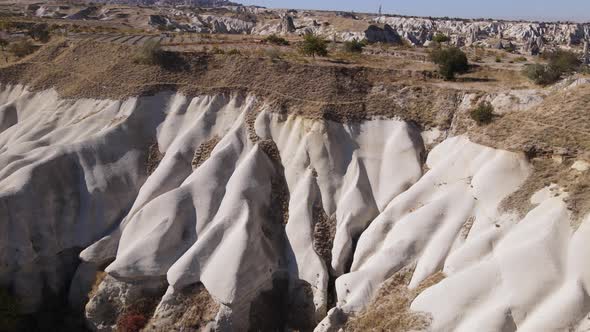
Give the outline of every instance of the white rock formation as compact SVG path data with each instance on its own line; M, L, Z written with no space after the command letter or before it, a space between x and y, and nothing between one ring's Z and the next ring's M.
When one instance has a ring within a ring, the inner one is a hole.
M588 221L574 233L563 198L550 190L534 196L535 209L523 220L499 210L500 203L525 181L531 170L523 155L476 145L463 136L444 138L445 133L435 129L422 133L418 128L398 120L377 119L350 124L313 120L277 113L252 96L223 95L188 98L179 94L165 93L123 101L82 99L75 101L61 100L54 91L33 93L20 86L2 86L0 94L0 284L15 290L32 312L39 305L45 284L58 291L77 265L73 257L81 248L82 263L69 290L72 302L81 301L96 267L105 266L108 274L86 306L87 317L94 330L113 331L118 314L144 297L156 299L153 328L166 329L175 310L186 310L182 291L197 289L215 303L217 312L203 324L224 331L284 327L324 330L339 327L347 316L366 308L383 282L405 266L416 266L410 287L415 287L441 269L448 278L419 295L411 308L432 314L432 331L559 330L568 327L586 328L588 270L583 262L588 250ZM206 145L208 158L195 167L193 157ZM511 96L489 97L501 107ZM424 145L435 145L423 165ZM516 97L524 102L537 100L525 92ZM335 295L329 290L335 278Z

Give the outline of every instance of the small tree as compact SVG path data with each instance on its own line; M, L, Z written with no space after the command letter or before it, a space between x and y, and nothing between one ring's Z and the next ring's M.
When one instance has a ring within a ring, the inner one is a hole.
M33 53L35 51L35 47L32 42L29 41L29 40L23 39L16 42L12 43L8 46L7 51L11 53L15 56L20 58L28 55Z
M284 38L278 36L274 34L272 34L265 38L265 41L271 44L273 44L281 46L288 46L289 44L289 42Z
M435 42L440 44L448 42L450 39L448 36L439 32L431 39Z
M48 25L44 23L38 23L40 24L36 24L32 27L31 28L28 33L32 39L45 43L49 41L50 35L50 33Z
M319 36L309 33L304 36L304 39L301 45L300 50L301 53L306 56L311 56L315 58L315 56L328 56L327 44L328 46L328 41Z
M561 77L562 73L549 65L535 64L527 65L523 70L523 74L532 81L536 84L541 85L548 85L557 82Z
M154 65L162 63L163 59L163 53L160 42L156 40L150 40L142 45L136 52L134 59L134 62L141 64Z
M454 79L456 73L463 73L468 72L469 66L466 54L458 48L454 47L449 48L437 48L432 51L430 55L433 62L438 65L439 69L439 73L447 80Z
M577 71L580 67L582 63L578 55L572 51L562 50L557 50L543 55L544 58L548 59L548 65L554 70L563 74L568 74Z
M493 119L493 113L494 109L492 104L487 101L483 101L485 102L480 103L476 108L471 111L471 118L476 121L478 125L482 125L489 124Z
M344 50L349 53L362 53L365 46L366 46L366 42L364 41L359 41L356 39L351 40L353 41L346 41L344 44Z

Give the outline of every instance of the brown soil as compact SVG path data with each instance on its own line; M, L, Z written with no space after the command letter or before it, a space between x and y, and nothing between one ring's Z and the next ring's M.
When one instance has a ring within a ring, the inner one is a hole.
M454 108L457 98L455 90L415 86L416 82L425 81L430 75L424 72L396 68L382 69L332 64L303 64L286 61L267 61L256 56L218 55L206 53L196 53L168 54L167 65L162 66L135 64L132 59L137 49L132 46L92 42L55 41L43 47L40 51L17 63L0 68L0 83L24 83L34 90L43 90L54 86L64 98L78 98L83 97L120 99L132 96L151 94L161 90L173 90L182 92L190 96L211 93L236 92L252 93L291 112L313 118L323 118L341 121L360 120L375 116L400 117L423 122L437 122L438 114ZM429 94L432 98L421 98Z

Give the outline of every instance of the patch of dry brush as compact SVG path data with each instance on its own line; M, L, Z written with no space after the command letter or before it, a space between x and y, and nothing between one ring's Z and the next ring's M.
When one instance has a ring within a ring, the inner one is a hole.
M410 311L410 306L412 302L421 292L445 278L443 272L438 272L421 283L418 288L411 290L407 287L411 280L413 272L413 268L406 267L389 278L381 287L373 302L362 312L348 321L345 327L345 331L350 332L382 331L399 332L425 330L429 325L431 320L429 316L423 313Z

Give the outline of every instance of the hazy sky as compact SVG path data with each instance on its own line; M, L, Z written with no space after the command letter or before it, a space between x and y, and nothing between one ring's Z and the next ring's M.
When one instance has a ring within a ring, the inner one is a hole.
M257 5L274 8L317 9L323 9L365 12L377 12L380 4L382 4L384 13L423 16L479 17L507 18L579 20L590 20L590 0L320 0L235 0L238 2L249 5Z

